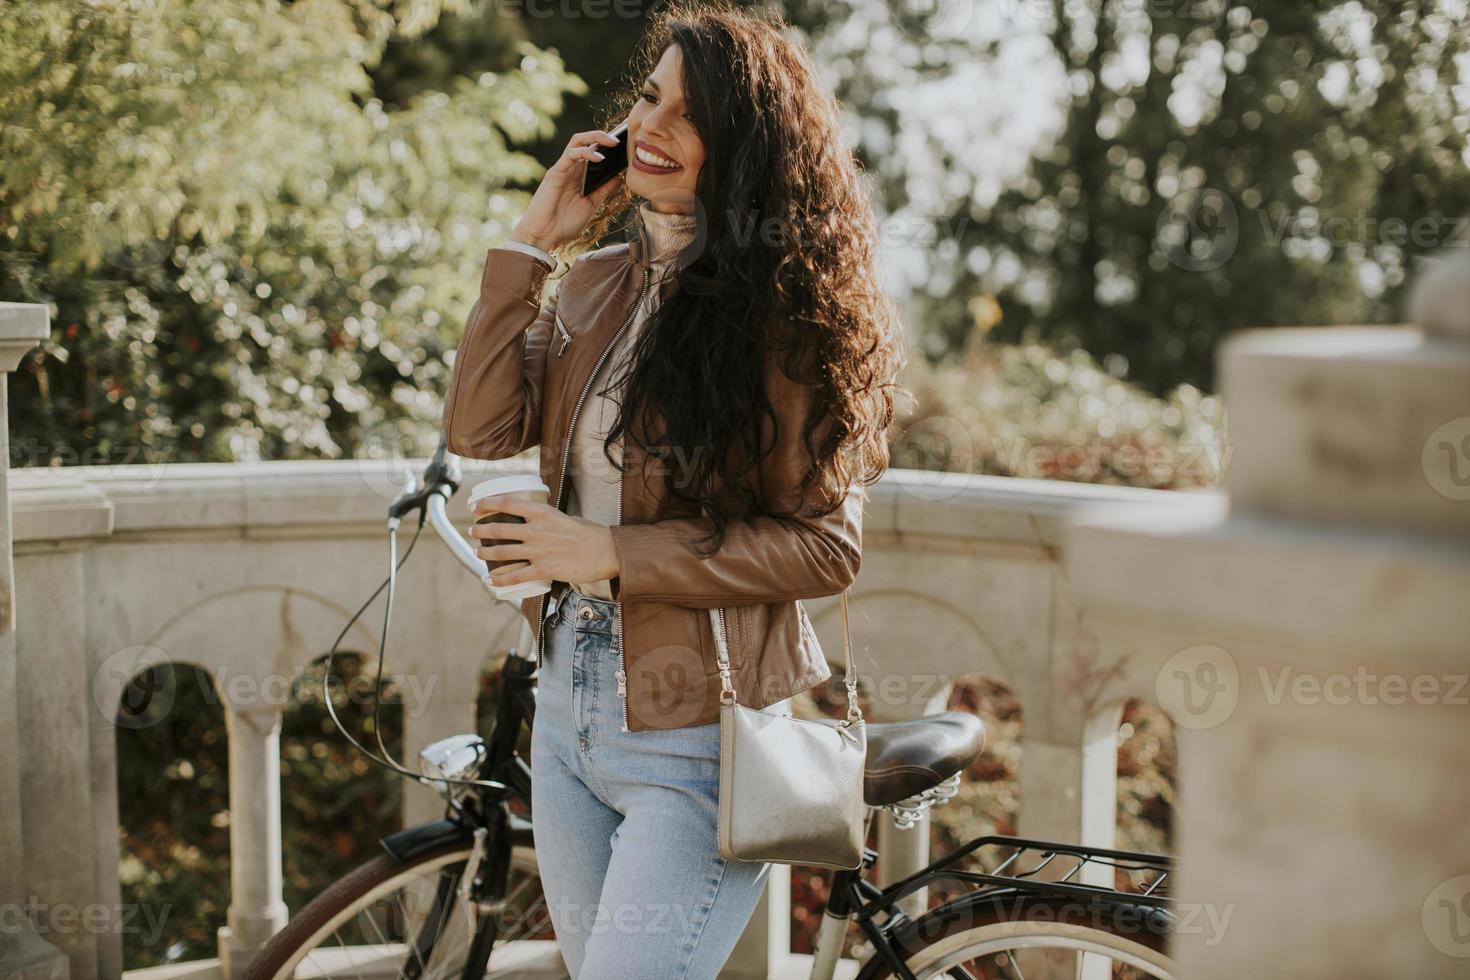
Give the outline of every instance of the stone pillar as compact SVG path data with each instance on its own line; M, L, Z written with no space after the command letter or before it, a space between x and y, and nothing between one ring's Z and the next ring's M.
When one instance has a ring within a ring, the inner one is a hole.
M1470 969L1470 582L1470 301L1470 259L1464 257L1432 274L1418 294L1419 327L1250 330L1227 339L1221 350L1222 391L1228 410L1233 459L1225 480L1229 509L1171 522L1144 515L1097 517L1073 529L1069 553L1074 587L1111 640L1138 657L1158 663L1159 701L1180 726L1179 895L1191 918L1174 943L1180 976L1209 980L1268 975L1310 980L1347 976L1464 977Z
M220 929L218 943L222 974L228 980L243 976L256 952L287 922L287 910L282 897L280 774L280 711L274 707L254 710L228 709L231 867L231 897L226 926Z
M0 462L0 916L0 975L10 980L59 980L69 975L66 955L34 931L28 915L28 897L23 871L21 772L23 764L18 719L14 584L8 479L10 448L8 428L7 375L17 367L22 357L49 335L49 310L45 305L0 303L0 392L0 449L5 457Z

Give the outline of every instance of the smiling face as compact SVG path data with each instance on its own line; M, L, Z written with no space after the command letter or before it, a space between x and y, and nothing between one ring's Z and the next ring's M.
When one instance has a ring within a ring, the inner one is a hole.
M682 52L678 46L670 45L664 51L656 67L644 82L641 95L628 118L629 162L625 180L629 192L649 200L656 211L692 213L696 181L705 159L705 148L691 119L685 99Z

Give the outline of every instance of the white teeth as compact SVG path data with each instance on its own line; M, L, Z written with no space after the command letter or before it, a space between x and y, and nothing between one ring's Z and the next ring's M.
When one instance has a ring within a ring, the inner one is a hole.
M636 154L639 159L652 165L664 168L673 168L679 165L675 162L659 156L648 151L641 146L636 148Z

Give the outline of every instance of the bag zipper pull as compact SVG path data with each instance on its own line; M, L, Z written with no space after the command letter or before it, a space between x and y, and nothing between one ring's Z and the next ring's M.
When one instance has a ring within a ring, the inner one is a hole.
M617 687L617 692L620 697L626 697L626 672L621 667L616 671Z

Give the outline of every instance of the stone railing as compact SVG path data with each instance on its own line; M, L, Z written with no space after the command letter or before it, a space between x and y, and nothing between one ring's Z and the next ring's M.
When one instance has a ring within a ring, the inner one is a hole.
M1223 488L1230 505L1211 514L1113 510L1078 522L1068 534L1068 577L1106 645L1123 661L1161 664L1157 698L1179 725L1178 746L1187 759L1176 815L1182 872L1176 894L1193 925L1173 938L1180 976L1204 980L1246 977L1401 977L1442 980L1470 975L1470 385L1470 258L1462 250L1420 280L1414 309L1421 328L1342 327L1243 331L1220 349L1221 392L1229 409L1233 452Z
M384 518L395 483L380 464L347 462L89 467L11 473L18 626L15 674L24 863L14 893L49 908L93 909L109 925L121 909L114 719L124 683L149 662L196 664L213 676L228 719L231 901L216 960L163 968L171 976L234 976L288 916L282 901L278 732L291 679L326 650L350 614L381 580L387 559ZM980 673L1002 680L1017 694L1025 713L1020 825L1027 836L1109 845L1114 835L1116 728L1126 698L1153 698L1153 668L1106 655L1093 636L1062 575L1063 525L1079 507L1144 506L1164 522L1170 513L1219 510L1216 494L1155 492L1036 481L893 470L874 489L865 519L863 568L852 594L854 654L877 721L942 710L948 677ZM404 685L405 755L437 738L474 729L477 676L486 660L516 643L522 622L514 607L493 602L428 531L400 583L394 630L388 670L420 682ZM726 976L805 976L803 958L790 955L790 875L777 866L765 900L732 959ZM43 937L66 954L73 980L121 974L121 937L107 928L72 928ZM883 830L883 875L901 875L926 859L927 829L899 830ZM841 653L836 598L806 603L829 655ZM405 820L438 817L438 798L416 785L407 792ZM466 464L466 478L533 467L523 460ZM346 647L375 650L377 620L349 639ZM457 527L469 524L462 491L449 511Z
M874 490L866 517L863 567L853 593L855 655L877 720L937 711L949 677L983 674L1005 681L1024 706L1020 831L1027 836L1107 846L1114 836L1117 713L1130 697L1161 704L1181 727L1179 975L1193 978L1382 976L1461 977L1470 954L1470 730L1470 510L1470 315L1462 293L1470 265L1445 265L1418 306L1423 327L1250 331L1220 351L1232 439L1224 493L1168 493L894 470ZM386 555L382 521L393 484L376 465L347 462L17 471L0 480L0 973L18 980L114 978L122 972L114 714L129 673L156 659L196 664L221 678L230 737L231 901L217 959L162 969L173 976L231 977L282 923L278 733L286 682L325 650L353 608L377 585ZM390 666L400 677L437 677L421 703L405 703L405 751L474 726L476 678L487 659L517 641L517 611L491 603L446 550L431 545L402 583L397 629L422 641L395 647ZM779 868L725 975L800 978L806 963L790 954L789 875ZM44 310L0 306L0 369L7 370L47 331ZM891 879L926 859L926 832L883 829L881 876ZM807 603L829 654L840 650L835 599ZM404 819L434 816L434 797L412 786ZM530 467L524 460L475 467L470 475ZM348 643L372 649L371 626Z

